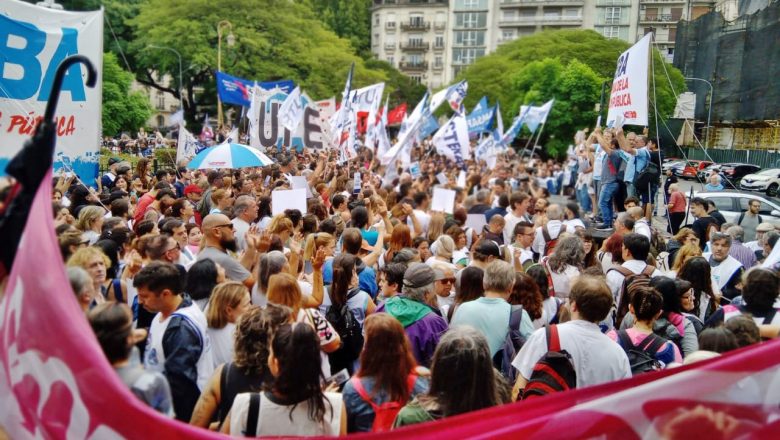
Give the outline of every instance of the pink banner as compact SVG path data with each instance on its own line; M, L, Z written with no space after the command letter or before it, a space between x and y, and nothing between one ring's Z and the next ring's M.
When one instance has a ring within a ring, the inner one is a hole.
M33 205L26 231L0 305L0 426L12 438L211 438L216 434L164 418L137 400L119 380L102 353L69 287L54 233L49 185L41 185ZM513 438L544 439L600 436L606 438L692 438L693 433L702 438L717 434L719 438L776 438L780 428L780 340L735 352L726 356L690 366L637 377L632 379L464 415L429 424L414 426L380 435L362 435L354 437L401 438Z

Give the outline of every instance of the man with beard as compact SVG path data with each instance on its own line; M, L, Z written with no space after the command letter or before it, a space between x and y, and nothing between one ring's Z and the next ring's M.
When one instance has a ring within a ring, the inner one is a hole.
M258 241L253 233L247 233L247 246L246 250L239 260L230 255L228 251L235 253L237 249L237 244L234 232L234 225L226 215L220 214L209 214L203 220L202 226L203 238L205 242L205 247L198 255L197 260L210 259L224 268L226 279L243 283L247 288L251 289L255 283L255 279L252 274L258 258L257 245Z

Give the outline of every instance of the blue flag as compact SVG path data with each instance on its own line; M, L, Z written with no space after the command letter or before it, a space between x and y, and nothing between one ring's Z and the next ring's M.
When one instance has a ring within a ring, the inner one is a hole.
M467 117L467 121L470 134L485 132L490 130L491 124L495 111L495 107L488 107L481 109L472 111Z
M216 74L218 95L222 102L226 104L232 104L246 107L250 107L250 92L256 82L254 81L232 76L218 71ZM257 85L263 89L270 90L278 88L287 95L296 87L292 80L283 80L274 82L257 82Z
M481 99L473 109L471 113L475 113L481 110L489 108L488 107L488 101L487 99L484 95Z
M421 141L438 130L439 125L436 119L432 114L428 113L427 115L423 116L423 121L418 133L417 136L418 141Z

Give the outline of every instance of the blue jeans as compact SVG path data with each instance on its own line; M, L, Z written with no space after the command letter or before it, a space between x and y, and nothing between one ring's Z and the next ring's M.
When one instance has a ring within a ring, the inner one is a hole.
M576 190L576 194L578 202L583 212L589 212L592 210L590 194L589 196L588 191L588 186L586 185Z
M611 227L613 220L613 211L612 200L618 189L618 182L603 183L602 181L599 197L599 207L605 227Z

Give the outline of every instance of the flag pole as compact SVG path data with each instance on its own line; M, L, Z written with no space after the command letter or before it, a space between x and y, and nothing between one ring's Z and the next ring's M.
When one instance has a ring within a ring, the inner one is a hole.
M538 142L546 123L546 119L542 124L540 129L537 134L536 141L535 139L534 145L529 156L529 159L533 155L538 145Z
M529 137L529 138L520 155L521 159L522 158L530 143L536 133L536 130L534 130Z

